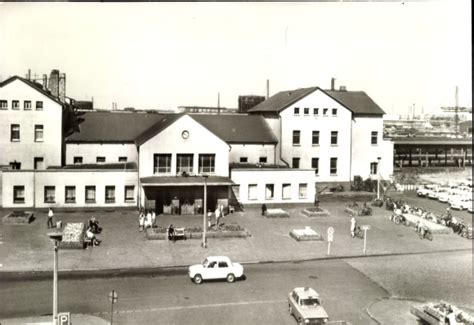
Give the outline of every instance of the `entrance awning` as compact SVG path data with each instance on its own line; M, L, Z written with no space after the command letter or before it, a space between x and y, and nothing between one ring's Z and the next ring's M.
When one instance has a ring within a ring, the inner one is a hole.
M152 176L140 178L141 184L143 187L152 186L204 186L205 178L201 176ZM208 176L206 180L207 186L227 186L236 184L229 178L221 176Z

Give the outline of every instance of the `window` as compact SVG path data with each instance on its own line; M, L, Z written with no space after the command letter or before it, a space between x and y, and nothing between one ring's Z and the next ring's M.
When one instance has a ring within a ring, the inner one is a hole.
M44 189L44 203L55 203L55 186L45 186Z
M102 156L97 156L96 159L96 163L104 163L106 162L106 158Z
M24 110L31 110L31 101L27 100L25 100L24 103Z
M337 116L337 108L332 108L332 116Z
M294 107L294 115L299 115L300 113L299 107Z
M24 203L25 201L25 187L23 186L14 186L13 189L13 203Z
M8 104L7 100L0 100L0 109L8 109Z
M35 142L43 142L44 140L43 136L44 134L44 126L42 125L35 125Z
M371 144L373 145L377 145L378 141L378 133L377 131L373 131L372 133L371 131Z
M269 200L274 198L274 184L266 184L265 189L265 199Z
M85 189L85 202L88 203L95 203L96 201L96 187L94 186L86 186Z
M298 130L294 130L293 133L293 145L299 145L300 143L300 131Z
M331 145L337 145L338 143L338 131L331 131Z
M154 157L154 173L170 173L171 171L171 154L155 154Z
M75 203L76 201L76 190L75 186L66 186L65 189L65 203Z
M12 109L17 110L19 110L20 106L19 104L19 100L13 100L12 103Z
M215 171L215 154L200 154L199 157L199 173L214 173Z
M300 158L298 157L294 157L292 160L292 168L299 168L300 164Z
M330 161L330 174L332 175L336 175L337 173L337 158L331 158Z
M313 108L313 115L317 116L319 113L319 108Z
M291 199L291 184L282 184L282 199Z
M248 162L248 158L246 157L240 157L240 162L243 163L247 163Z
M256 200L257 198L257 184L249 184L248 189L248 200Z
M192 173L193 171L193 154L177 154L177 173L184 173L182 172L188 173Z
M267 157L266 156L264 157L259 157L259 163L267 163Z
M323 108L323 115L326 116L327 116L328 108Z
M43 110L43 102L41 101L36 101L36 110Z
M312 167L315 171L315 174L318 175L319 173L319 158L317 157L313 157L311 160L311 169Z
M122 156L118 158L119 163L120 162L125 162L123 163L127 162L127 157L126 156Z
M312 131L312 145L319 145L319 139L320 131Z
M115 186L106 186L105 189L105 203L115 203Z
M12 124L11 127L11 142L19 142L20 140L20 125L16 124Z
M125 202L134 202L135 200L135 186L131 185L127 186L125 186L125 191L124 189L125 196L124 198Z
M218 267L221 268L228 268L228 266L227 262L223 261L219 261L218 263Z
M299 184L299 198L302 199L307 198L307 184Z
M304 108L304 115L309 115L309 108Z
M44 169L44 158L42 157L35 157L34 160L34 169L36 170L40 169Z
M372 175L376 175L377 174L378 164L377 162L371 162L370 165L370 172Z
M83 162L83 157L77 156L76 155L73 159L73 163L76 164L82 164Z

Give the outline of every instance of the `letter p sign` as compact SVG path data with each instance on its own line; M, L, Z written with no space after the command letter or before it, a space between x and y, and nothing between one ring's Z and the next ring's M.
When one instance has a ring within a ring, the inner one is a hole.
M58 313L58 325L70 325L70 312L65 312L63 313Z

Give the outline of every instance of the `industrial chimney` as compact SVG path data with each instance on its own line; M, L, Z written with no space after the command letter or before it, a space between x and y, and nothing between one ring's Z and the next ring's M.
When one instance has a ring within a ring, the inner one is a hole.
M334 91L335 89L335 81L336 79L335 78L331 78L331 91Z

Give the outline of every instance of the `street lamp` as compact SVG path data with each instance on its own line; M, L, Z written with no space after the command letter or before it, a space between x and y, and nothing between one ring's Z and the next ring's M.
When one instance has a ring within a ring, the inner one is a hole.
M53 325L58 325L58 244L62 241L63 233L61 232L49 232L48 235L50 239L54 241L54 257L53 280Z
M207 220L207 181L208 175L203 175L204 181L204 193L203 212L203 230L202 241L201 245L203 248L207 248L206 236Z
M381 157L377 157L377 199L380 199L380 165Z

